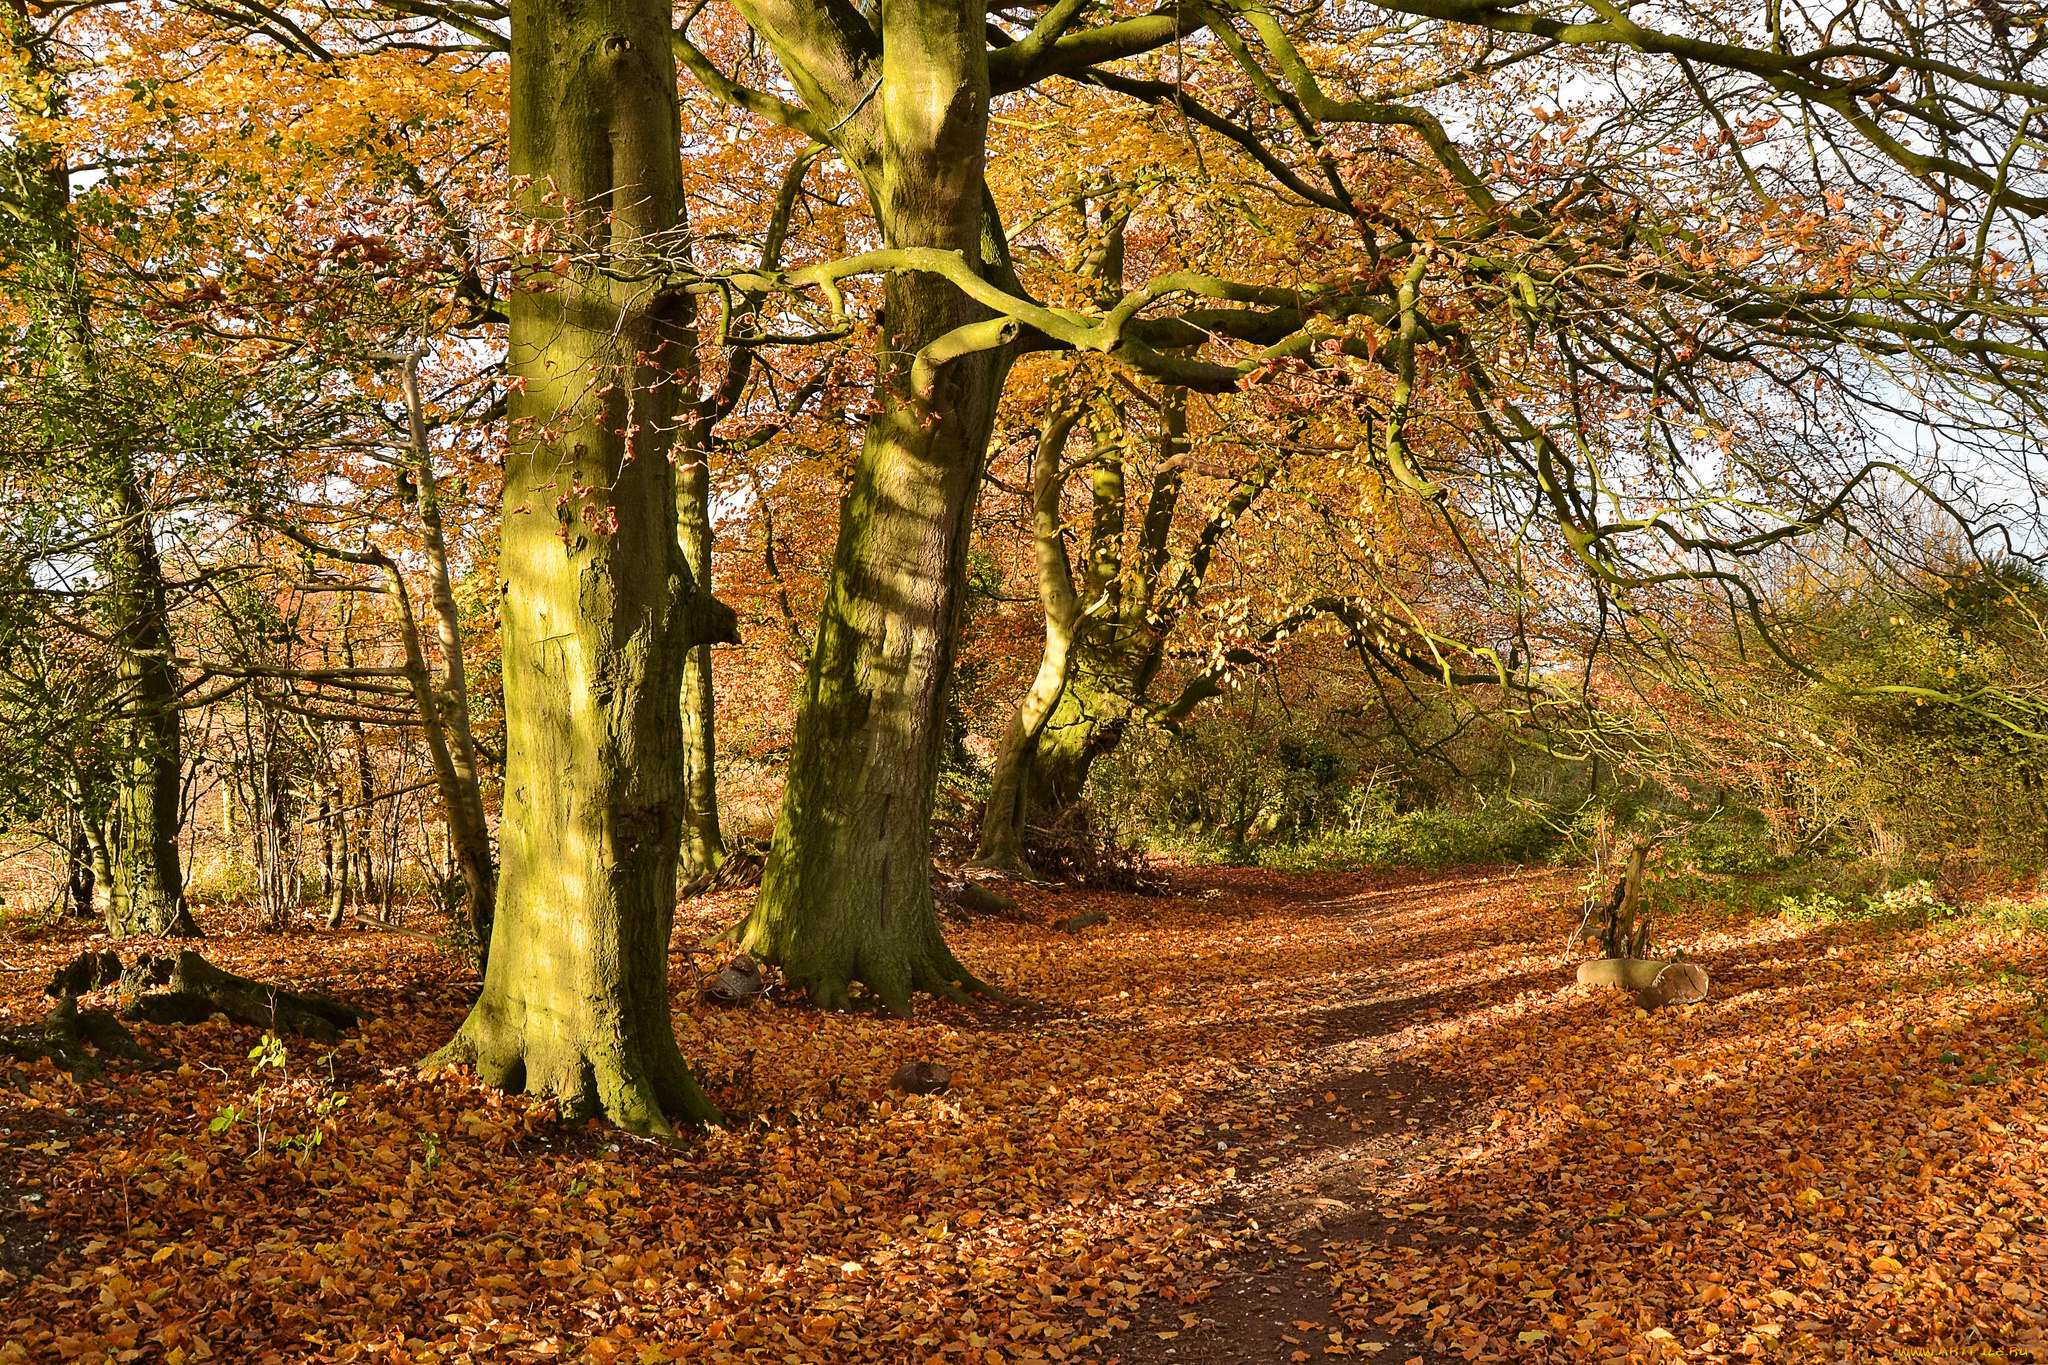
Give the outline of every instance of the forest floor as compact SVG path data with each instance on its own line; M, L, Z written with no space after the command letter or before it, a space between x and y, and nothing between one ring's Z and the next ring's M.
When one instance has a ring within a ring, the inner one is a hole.
M1970 921L1917 929L1812 926L1721 908L1659 913L1662 937L1713 972L1710 999L1645 1016L1626 997L1577 987L1559 949L1577 917L1579 873L1506 869L1292 876L1250 869L1178 868L1168 896L1022 892L1024 907L1047 918L1100 906L1111 922L1076 935L994 920L950 927L959 955L1023 1002L971 1009L931 1003L910 1023L771 1001L733 1010L698 1003L713 957L684 953L735 914L733 897L687 902L674 956L678 1035L733 1123L679 1150L556 1119L456 1072L420 1079L411 1065L447 1038L476 988L460 965L417 938L362 932L254 933L226 912L202 917L218 965L362 1005L373 1018L333 1049L290 1040L280 1066L251 1067L259 1032L225 1023L137 1028L144 1044L184 1065L79 1085L46 1064L0 1064L0 1361L599 1361L1163 1362L1740 1359L1969 1360L2048 1358L2043 1291L2048 1209L2042 936ZM0 945L0 1030L35 1027L43 981L84 942L61 938ZM952 1089L926 1098L892 1094L891 1073L917 1057L950 1067Z

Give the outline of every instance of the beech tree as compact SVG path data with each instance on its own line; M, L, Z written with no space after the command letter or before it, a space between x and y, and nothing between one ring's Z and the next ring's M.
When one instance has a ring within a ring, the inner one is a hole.
M51 478L64 463L87 492L92 528L82 549L93 558L97 579L90 594L103 635L112 643L117 684L112 721L118 741L111 761L114 801L105 821L113 845L105 917L111 938L148 934L196 935L199 931L186 906L177 840L181 786L180 680L173 661L167 594L151 503L118 384L109 385L79 247L66 149L46 132L64 114L67 97L56 26L64 15L36 17L19 6L0 17L12 134L0 158L0 200L7 212L6 273L21 317L17 328L34 405L32 439L41 449L21 452Z
M2028 232L2044 203L2030 135L2039 41L1972 6L1860 17L1852 42L1828 19L1700 7L1667 32L1605 5L1311 7L1282 13L1251 0L1129 13L1079 0L992 9L931 1L749 0L687 16L638 3L597 15L525 0L509 9L415 5L373 40L361 13L313 9L303 26L251 8L246 28L314 60L332 36L509 55L515 253L502 563L508 755L500 908L486 993L445 1058L648 1132L707 1113L672 1047L661 966L689 800L679 710L689 652L732 627L704 590L697 488L679 490L670 455L695 479L705 395L682 393L699 345L760 350L846 337L874 291L875 363L762 894L735 938L829 1006L862 987L900 1013L919 989L958 996L981 986L945 946L930 905L928 824L973 515L1010 366L1029 350L1084 352L1161 389L1225 397L1284 383L1353 423L1352 457L1449 534L1496 533L1618 603L1673 582L1708 584L1748 611L1752 565L1819 530L1848 534L1886 481L1927 480L1927 468L1872 452L1885 405L1941 423L2003 413L2005 449L2025 452L2042 370ZM998 101L1066 108L1083 99L1179 129L1194 175L1255 187L1229 204L1266 242L1240 261L1170 259L1110 290L1048 278L1013 248L1053 205L1005 201L986 171L1001 145L990 116ZM808 244L804 264L707 259L682 222L677 62L701 95L842 163L867 200L866 240ZM824 323L770 335L748 301Z
M1993 236L2020 232L2041 201L2006 152L2023 146L2034 51L2000 22L1961 8L1927 21L1886 18L1845 46L1817 19L1807 28L1701 12L1686 32L1657 31L1593 4L1583 17L1474 8L1424 9L1410 31L1350 10L1278 12L1252 2L1116 18L1078 2L989 17L980 6L883 5L871 18L828 3L735 6L776 59L791 100L741 85L678 36L685 66L729 103L828 143L864 183L882 250L784 277L793 289L889 270L875 405L852 484L763 894L738 939L831 1004L857 979L899 1011L918 987L950 993L976 985L942 948L929 911L924 837L938 712L957 613L962 527L989 432L987 392L1015 346L1097 350L1158 379L1217 392L1283 365L1366 366L1379 432L1371 453L1409 496L1438 505L1473 488L1538 520L1603 591L1624 592L1679 576L1744 592L1741 565L1775 544L1845 519L1888 462L1815 459L1788 471L1772 456L1742 457L1734 494L1702 490L1680 466L1642 511L1616 491L1693 423L1709 439L1735 425L1738 394L1800 403L1795 357L1822 356L1834 412L1853 405L1860 359L1880 357L2024 408L2041 358L2026 317L1957 285L1999 261L1960 259L1958 284L1913 284L1906 265L1874 297L1853 272L1826 271L1808 243L1822 219L1774 233L1790 199L1817 203L1835 165L1867 173L1876 198L1911 203L1917 185L1937 185L1925 215L1954 225L1960 204ZM1348 226L1347 260L1318 252L1327 274L1289 285L1184 271L1144 280L1098 311L1040 305L1012 282L1002 223L981 192L990 99L1063 78L1172 111L1253 163L1277 193ZM1487 118L1462 146L1424 99L1434 91L1486 88L1504 68L1523 77L1569 47L1614 53L1622 145L1693 129L1733 181L1710 194L1607 180L1607 144L1528 170ZM1388 211L1371 198L1382 169L1421 160L1443 188L1434 201ZM1188 47L1250 97L1228 118L1203 101ZM1740 190L1766 226L1760 250L1710 224ZM1862 250L1917 264L1939 241L1887 239L1880 208ZM1647 112L1631 82L1690 91L1674 117ZM1118 62L1174 45L1173 80L1142 78ZM1430 425L1465 437L1434 474L1420 463ZM1790 116L1806 140L1773 144L1763 168L1744 154ZM1395 59L1426 49L1432 76L1416 84ZM1929 45L1975 49L1968 63L1929 54ZM1810 407L1798 419L1810 433L1830 416Z

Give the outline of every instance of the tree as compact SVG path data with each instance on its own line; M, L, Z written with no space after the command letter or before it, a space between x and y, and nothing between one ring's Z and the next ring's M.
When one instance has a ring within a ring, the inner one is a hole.
M2010 74L1981 77L1914 49L1928 29L1894 27L1875 48L1837 55L1817 28L1804 53L1780 30L1753 47L1602 16L1580 24L1480 8L1427 15L1412 39L1393 37L1371 17L1320 7L1284 17L1252 1L1089 24L1087 5L1052 5L1021 35L952 6L884 6L873 22L831 3L741 4L739 14L775 55L794 102L741 86L679 36L690 72L732 105L827 142L864 183L881 250L785 277L787 287L820 287L869 270L890 273L875 409L849 496L764 893L738 938L832 1003L858 978L898 1010L913 989L969 986L932 929L923 872L934 721L950 656L963 512L974 492L954 463L979 461L988 430L986 389L1010 344L1099 351L1181 387L1220 392L1288 367L1361 370L1380 433L1370 453L1412 498L1494 498L1569 546L1574 568L1612 595L1680 577L1719 581L1740 596L1744 562L1849 511L1884 461L1835 468L1822 444L1830 416L1807 409L1799 429L1818 457L1788 472L1774 457L1744 458L1736 494L1701 491L1679 466L1668 511L1614 502L1626 468L1656 477L1674 422L1732 423L1719 404L1764 391L1802 405L1798 376L1775 361L1820 354L1841 365L1832 411L1852 406L1855 356L1904 356L1957 395L1980 380L2021 405L2040 357L2021 317L1948 288L1907 285L1868 308L1858 279L1826 263L1814 226L1786 225L1772 269L1711 223L1726 184L1612 183L1627 163L1593 163L1573 114L1558 170L1519 171L1553 116L1474 121L1468 150L1415 95L1484 88L1505 68L1527 81L1560 45L1617 52L1617 145L1672 130L1642 112L1630 81L1669 81L1692 92L1677 121L1721 132L1701 142L1766 222L1833 191L1788 169L1778 190L1764 193L1724 108L1736 96L1829 122L1813 153L1889 167L1883 191L1910 200L1914 175L1943 182L1942 217L1965 196L1989 213L2029 216L2041 201L1992 167L1995 126L2017 135L2030 82ZM1185 271L1153 277L1097 312L1039 304L1010 281L994 206L977 213L990 98L1063 77L1169 110L1258 166L1276 193L1323 215L1312 285ZM1984 143L1917 152L1867 114L1867 95L1885 117L1929 129L1979 96L1995 101ZM1441 195L1386 209L1373 200L1379 178L1419 158L1438 173ZM2023 66L2031 58L1994 24L1960 10L1940 21ZM1442 77L1413 92L1389 91L1404 43L1427 49ZM1251 92L1241 117L1219 116L1190 87L1190 75ZM1117 61L1180 43L1175 80L1138 79ZM2002 332L1969 342L1928 323L1920 310L1964 311ZM1433 475L1416 462L1431 426L1462 435L1462 451ZM1911 105L1870 84L1904 68L1934 92ZM1330 228L1347 220L1355 240L1340 252ZM1744 524L1753 505L1774 508L1761 527ZM1357 95L1330 97L1324 81L1343 80ZM1562 378L1563 402L1540 385Z
M1885 480L1928 473L1869 456L1876 412L1903 386L1944 422L1993 411L2032 416L2045 359L2024 295L2027 220L2044 206L2023 157L2035 55L2005 22L1960 6L1932 20L1880 16L1866 45L1843 51L1825 29L1753 31L1750 15L1688 10L1688 32L1660 32L1594 6L1572 18L1458 6L1389 26L1382 12L1315 6L1282 15L1252 1L1119 17L1077 0L1019 12L906 0L866 13L834 0L749 0L669 33L667 15L635 9L607 29L537 0L512 16L513 165L521 197L504 569L509 766L504 904L546 890L564 911L515 910L522 963L501 960L458 1049L490 1074L656 1131L680 1065L650 1032L657 884L674 870L612 817L644 816L654 844L679 838L665 737L682 665L703 585L674 551L675 483L642 456L675 448L676 386L696 300L767 300L791 318L822 296L833 341L855 328L847 292L879 279L875 375L808 670L789 779L761 900L737 937L829 1004L860 983L899 1012L918 988L958 994L977 985L945 947L930 908L927 825L975 501L1009 364L1030 349L1093 353L1128 376L1195 394L1321 385L1360 435L1349 454L1455 537L1480 527L1511 547L1498 560L1544 568L1504 593L1582 594L1644 616L1665 583L1709 582L1750 610L1753 566L1778 546L1856 521ZM1263 245L1230 267L1171 256L1113 295L1018 275L1009 237L1042 220L1043 202L1005 207L987 181L992 102L1046 100L1082 90L1179 127L1198 175L1215 159L1283 215L1235 202ZM797 266L703 259L679 230L673 73L648 45L671 49L709 97L828 149L863 187L870 230ZM728 313L710 338L761 349L807 342ZM413 10L493 50L494 9ZM1842 213L1835 173L1862 176L1874 207ZM629 971L589 972L584 942L618 945ZM278 19L251 17L251 28L304 47ZM1587 47L1608 61L1609 85L1588 84ZM1902 71L1919 84L1910 100L1883 85ZM536 804L543 763L560 800ZM570 1010L557 1028L527 1002Z
M74 212L65 148L48 131L63 114L67 95L55 54L55 24L39 30L24 7L2 17L13 126L0 187L14 228L7 271L40 367L35 375L46 456L63 450L76 460L76 477L87 486L99 526L93 551L99 569L98 614L113 643L120 688L116 725L120 743L113 765L115 846L106 911L107 930L115 939L140 934L196 935L199 931L185 904L177 838L182 778L179 711L180 678L174 665L166 589L150 505L116 384L111 386L99 351Z
M439 1061L471 1063L490 1084L557 1098L566 1114L601 1113L631 1131L658 1134L716 1117L677 1050L670 1024L666 962L675 902L678 838L685 807L679 709L686 656L696 646L733 638L733 614L702 591L678 536L673 445L678 393L671 379L690 340L688 299L647 283L649 253L672 249L679 211L679 129L667 7L638 3L603 14L535 0L513 7L511 165L524 216L572 263L556 276L553 253L534 251L519 264L511 297L512 448L507 454L501 560L507 755L498 907L484 992Z

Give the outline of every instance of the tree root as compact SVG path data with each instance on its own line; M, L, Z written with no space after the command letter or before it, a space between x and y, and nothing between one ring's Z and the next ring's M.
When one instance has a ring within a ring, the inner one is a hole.
M519 1037L507 1031L485 1040L481 1035L494 1032L473 1014L451 1041L419 1064L422 1075L451 1067L470 1067L482 1082L504 1092L555 1100L561 1120L571 1123L600 1117L635 1135L679 1146L684 1143L679 1129L722 1127L723 1115L709 1099L671 1041L664 1051L657 1042L647 1054L627 1056L638 1050L612 1045L543 1057L528 1056Z
M844 906L828 912L813 904L798 912L775 901L775 887L764 884L764 895L726 938L756 961L781 968L788 989L804 991L818 1008L837 1011L856 1007L849 992L855 984L863 985L884 1011L897 1018L911 1018L914 997L921 992L962 1004L977 996L1009 1004L1010 997L970 973L946 945L929 893L897 908L891 916L848 914Z
M885 991L876 984L858 976L815 981L806 989L809 997L818 1008L838 1012L861 1008L850 996L850 988L856 980L870 989L874 1002L893 1018L906 1019L913 1017L912 996L920 991L959 1005L970 1006L978 999L1005 1005L1017 1004L1015 999L990 983L980 980L953 961L951 976L938 969L917 972L907 987L897 992Z
M45 991L61 1003L82 993L115 985L126 999L122 1017L158 1024L192 1024L222 1013L239 1023L329 1042L359 1023L358 1013L332 1000L299 994L214 967L195 951L186 950L167 957L140 956L124 968L114 952L85 953L59 971ZM80 1018L101 1015L112 1022L113 1015L90 1010Z
M360 1021L357 1012L326 998L302 995L217 968L189 949L171 958L142 957L122 976L122 990L139 995L124 1011L129 1017L164 1023L192 1021L192 1016L203 1008L202 1018L220 1012L236 1022L327 1042L337 1040L341 1029L355 1027ZM169 987L163 994L138 994L145 984Z
M23 1060L48 1059L80 1081L97 1079L105 1073L105 1058L121 1058L151 1070L167 1069L175 1064L142 1048L132 1034L112 1013L102 1010L79 1010L75 994L62 994L44 1022L41 1038L0 1039L0 1053Z

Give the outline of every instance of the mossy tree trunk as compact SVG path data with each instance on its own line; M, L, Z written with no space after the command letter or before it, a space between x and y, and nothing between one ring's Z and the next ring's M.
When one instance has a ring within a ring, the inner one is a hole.
M1069 649L1067 684L1033 749L1023 808L1026 816L1057 813L1082 798L1093 762L1117 748L1132 720L1142 715L1156 722L1175 724L1201 703L1224 692L1215 663L1243 664L1249 658L1237 650L1192 676L1173 697L1160 701L1151 696L1164 664L1167 639L1202 590L1217 548L1282 469L1288 452L1280 442L1263 452L1184 543L1176 545L1174 531L1191 457L1184 388L1163 389L1158 429L1159 455L1130 555L1123 555L1125 487L1118 442L1102 441L1092 480L1095 507L1090 555L1099 573L1116 576L1114 610L1084 619ZM1265 633L1270 636L1289 628L1278 621Z
M680 350L690 342L686 302L645 282L657 259L675 250L680 201L679 123L668 5L634 0L592 9L560 0L517 0L513 8L511 168L528 216L554 235L558 254L524 261L511 295L512 444L506 463L501 568L507 759L497 911L483 992L452 1043L429 1062L471 1062L490 1084L556 1099L568 1116L601 1114L632 1132L668 1136L678 1123L716 1120L676 1046L665 967L675 904L678 835L685 808L679 705L686 652L702 643L733 639L733 614L700 592L678 538L672 448Z
M183 783L178 675L173 662L163 575L150 518L125 459L117 456L101 511L110 525L106 550L108 615L116 638L120 702L116 772L117 810L113 879L106 902L106 924L111 938L151 935L197 936L200 932L185 903L178 841Z
M929 827L945 700L959 632L969 528L1013 334L950 284L933 274L899 272L887 279L874 408L842 512L833 566L809 664L785 793L757 906L738 930L739 943L830 1007L846 1004L850 983L863 982L893 1013L907 1013L916 990L955 996L980 987L945 945L934 910L929 877ZM955 249L987 269L1002 256L983 236L996 233L982 181L990 89L982 7L953 0L889 0L877 12L879 50L845 75L846 89L873 88L872 115L859 125L862 145L840 148L866 185L872 210L888 246ZM849 25L840 36L856 46L869 42ZM806 62L785 52L785 66Z
M1077 591L1064 537L1064 450L1079 413L1073 406L1059 404L1043 419L1032 467L1032 523L1040 600L1045 618L1045 641L1039 666L1027 691L1014 708L997 749L975 860L985 866L1030 873L1025 844L1028 784L1039 740L1067 685L1072 644L1084 611L1097 600L1094 590L1102 587L1091 573L1085 589Z
M29 229L30 248L17 261L17 286L32 297L31 309L50 349L50 381L67 392L69 431L49 433L53 447L79 450L77 473L99 517L100 606L115 653L117 689L113 726L116 842L105 896L106 927L113 938L158 934L195 935L199 932L185 906L178 843L183 774L180 751L179 678L172 655L165 585L152 518L122 415L110 409L118 400L104 385L89 296L84 285L64 148L39 136L22 136L4 148L7 198ZM3 13L9 103L32 117L62 118L67 96L50 36L35 29L25 7Z

